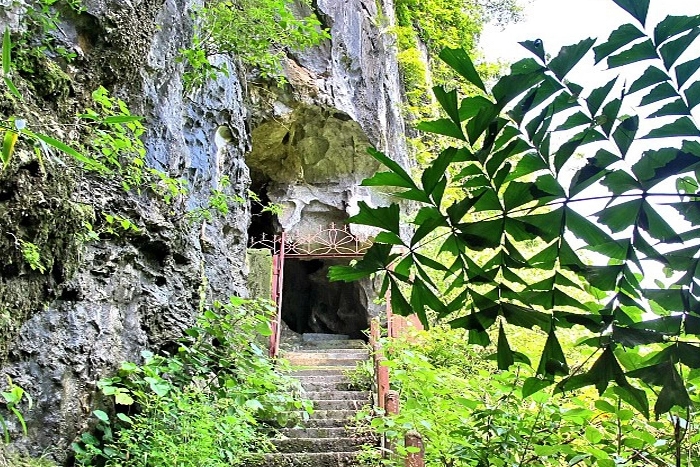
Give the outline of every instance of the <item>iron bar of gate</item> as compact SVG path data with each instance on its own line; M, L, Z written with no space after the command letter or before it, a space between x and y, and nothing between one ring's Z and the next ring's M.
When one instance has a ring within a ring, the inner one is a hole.
M285 246L286 236L283 230L280 236L280 247L277 254L273 258L273 266L276 270L276 281L273 282L273 295L276 307L276 311L274 319L271 326L272 333L270 337L270 346L269 353L271 358L278 357L281 334L282 307L284 275Z

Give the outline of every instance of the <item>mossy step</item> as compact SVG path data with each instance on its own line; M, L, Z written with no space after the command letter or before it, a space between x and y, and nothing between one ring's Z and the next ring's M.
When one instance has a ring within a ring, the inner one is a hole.
M344 428L353 424L354 424L355 413L354 411L350 413L336 414L328 414L326 413L324 417L314 418L303 420L296 416L291 418L286 426L289 428ZM337 416L342 418L333 418L333 416ZM315 414L319 412L315 410ZM330 411L334 413L338 411Z
M358 411L370 403L368 399L363 400L314 400L313 403L314 411L328 411L332 410L341 411Z
M325 453L281 453L267 454L262 456L246 459L245 465L249 467L359 467L360 463L357 460L357 452L327 452Z
M334 390L323 390L321 391L308 391L304 393L304 398L314 401L331 400L346 400L363 401L365 402L369 400L371 395L369 391Z
M335 366L327 367L319 367L315 366L313 367L305 367L293 369L290 373L292 377L299 378L297 377L312 376L316 377L319 376L345 376L347 371L354 367L339 367Z
M273 439L272 443L280 453L306 453L345 452L360 450L363 445L368 444L376 444L376 438L372 437L352 437L330 438L297 438Z
M296 348L300 350L325 349L338 349L342 348L349 349L361 349L366 348L367 344L361 340L335 340L333 341L304 342L304 344Z
M317 427L315 428L285 428L280 431L281 435L290 438L322 438L345 437L351 437L354 433L354 429L347 427Z
M287 358L292 367L297 366L331 367L343 367L348 370L352 370L356 368L357 364L366 360L366 357L359 358L351 356L347 357L332 358L330 357L320 357L310 354L299 354Z
M317 333L303 333L301 337L304 342L336 341L346 341L350 340L348 335L339 334Z
M346 391L355 389L353 388L346 378L342 377L335 379L323 379L310 377L300 381L303 389L308 392L331 391L339 390L340 391Z

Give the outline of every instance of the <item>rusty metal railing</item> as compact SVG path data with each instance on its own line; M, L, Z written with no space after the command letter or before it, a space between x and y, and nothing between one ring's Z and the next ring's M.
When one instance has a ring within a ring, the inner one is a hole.
M383 410L385 414L398 414L400 410L399 392L390 389L389 368L383 364L385 358L381 342L381 329L379 318L373 318L370 322L370 345L372 350L374 374L374 383L376 387L377 398L376 402L378 407ZM404 462L405 467L425 467L425 451L422 436L417 431L413 430L406 433L404 440L404 446L418 448L417 452L407 452ZM397 337L393 317L389 305L387 311L387 325L389 338ZM384 435L381 441L384 454L395 452L395 445Z

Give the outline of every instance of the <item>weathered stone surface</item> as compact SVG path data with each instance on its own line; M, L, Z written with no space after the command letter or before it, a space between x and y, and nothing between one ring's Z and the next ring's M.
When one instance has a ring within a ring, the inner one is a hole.
M118 184L77 176L75 190L65 185L50 190L36 189L31 206L52 211L56 218L36 229L47 240L46 249L54 249L48 273L42 275L22 265L17 275L10 270L20 259L15 250L0 268L0 289L8 285L10 276L19 281L14 289L28 292L18 299L31 302L20 319L3 329L4 310L0 307L0 330L11 329L0 344L0 353L7 349L9 359L0 370L30 392L36 407L25 413L30 435L15 442L15 448L35 454L49 454L61 462L68 458L70 442L90 424L92 410L103 407L95 382L112 374L122 360L138 360L143 349L168 350L195 317L202 300L247 294L245 252L250 215L248 205L231 206L230 213L199 224L182 219L183 211L206 207L212 190L220 189L231 195L245 196L251 177L244 154L256 175L260 175L270 201L283 204L279 225L299 232L332 222L341 223L357 210L358 202L381 203L382 198L358 183L379 167L365 152L370 144L396 157L405 166L404 127L399 111L401 99L398 70L390 38L379 27L375 2L320 0L316 8L334 38L316 49L290 55L285 66L290 84L283 89L257 87L247 95L234 61L224 57L232 72L187 95L183 88L183 64L177 60L179 49L187 46L192 34L191 9L199 0L83 0L85 12L65 16L58 39L79 56L74 63L63 68L49 95L60 88L61 99L74 99L73 106L59 110L72 117L99 84L129 103L134 114L145 115L147 164L189 182L189 194L168 207L146 192L126 194ZM96 211L123 215L139 226L139 232L127 235L103 235L99 241L77 247L82 217L73 215L73 203L88 200ZM350 308L327 297L328 312L316 311L313 319L335 332L356 331L378 312L369 299L374 290L367 284L355 292L362 309ZM14 2L15 10L0 8L0 25L16 26L24 2ZM11 211L6 197L8 183L0 180L0 217ZM12 248L12 237L3 237L0 246ZM384 15L391 20L392 5L384 5ZM324 287L324 271L318 275L319 287ZM0 302L13 300L0 290ZM325 414L344 418L349 413Z

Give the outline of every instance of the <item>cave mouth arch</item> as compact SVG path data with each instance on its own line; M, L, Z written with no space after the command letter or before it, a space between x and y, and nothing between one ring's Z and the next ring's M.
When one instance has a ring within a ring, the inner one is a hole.
M282 319L291 330L299 334L308 333L322 333L347 335L353 339L367 339L364 332L369 326L369 301L364 287L358 282L330 282L328 278L328 270L330 266L348 264L348 259L332 258L286 258L284 264L281 315Z

